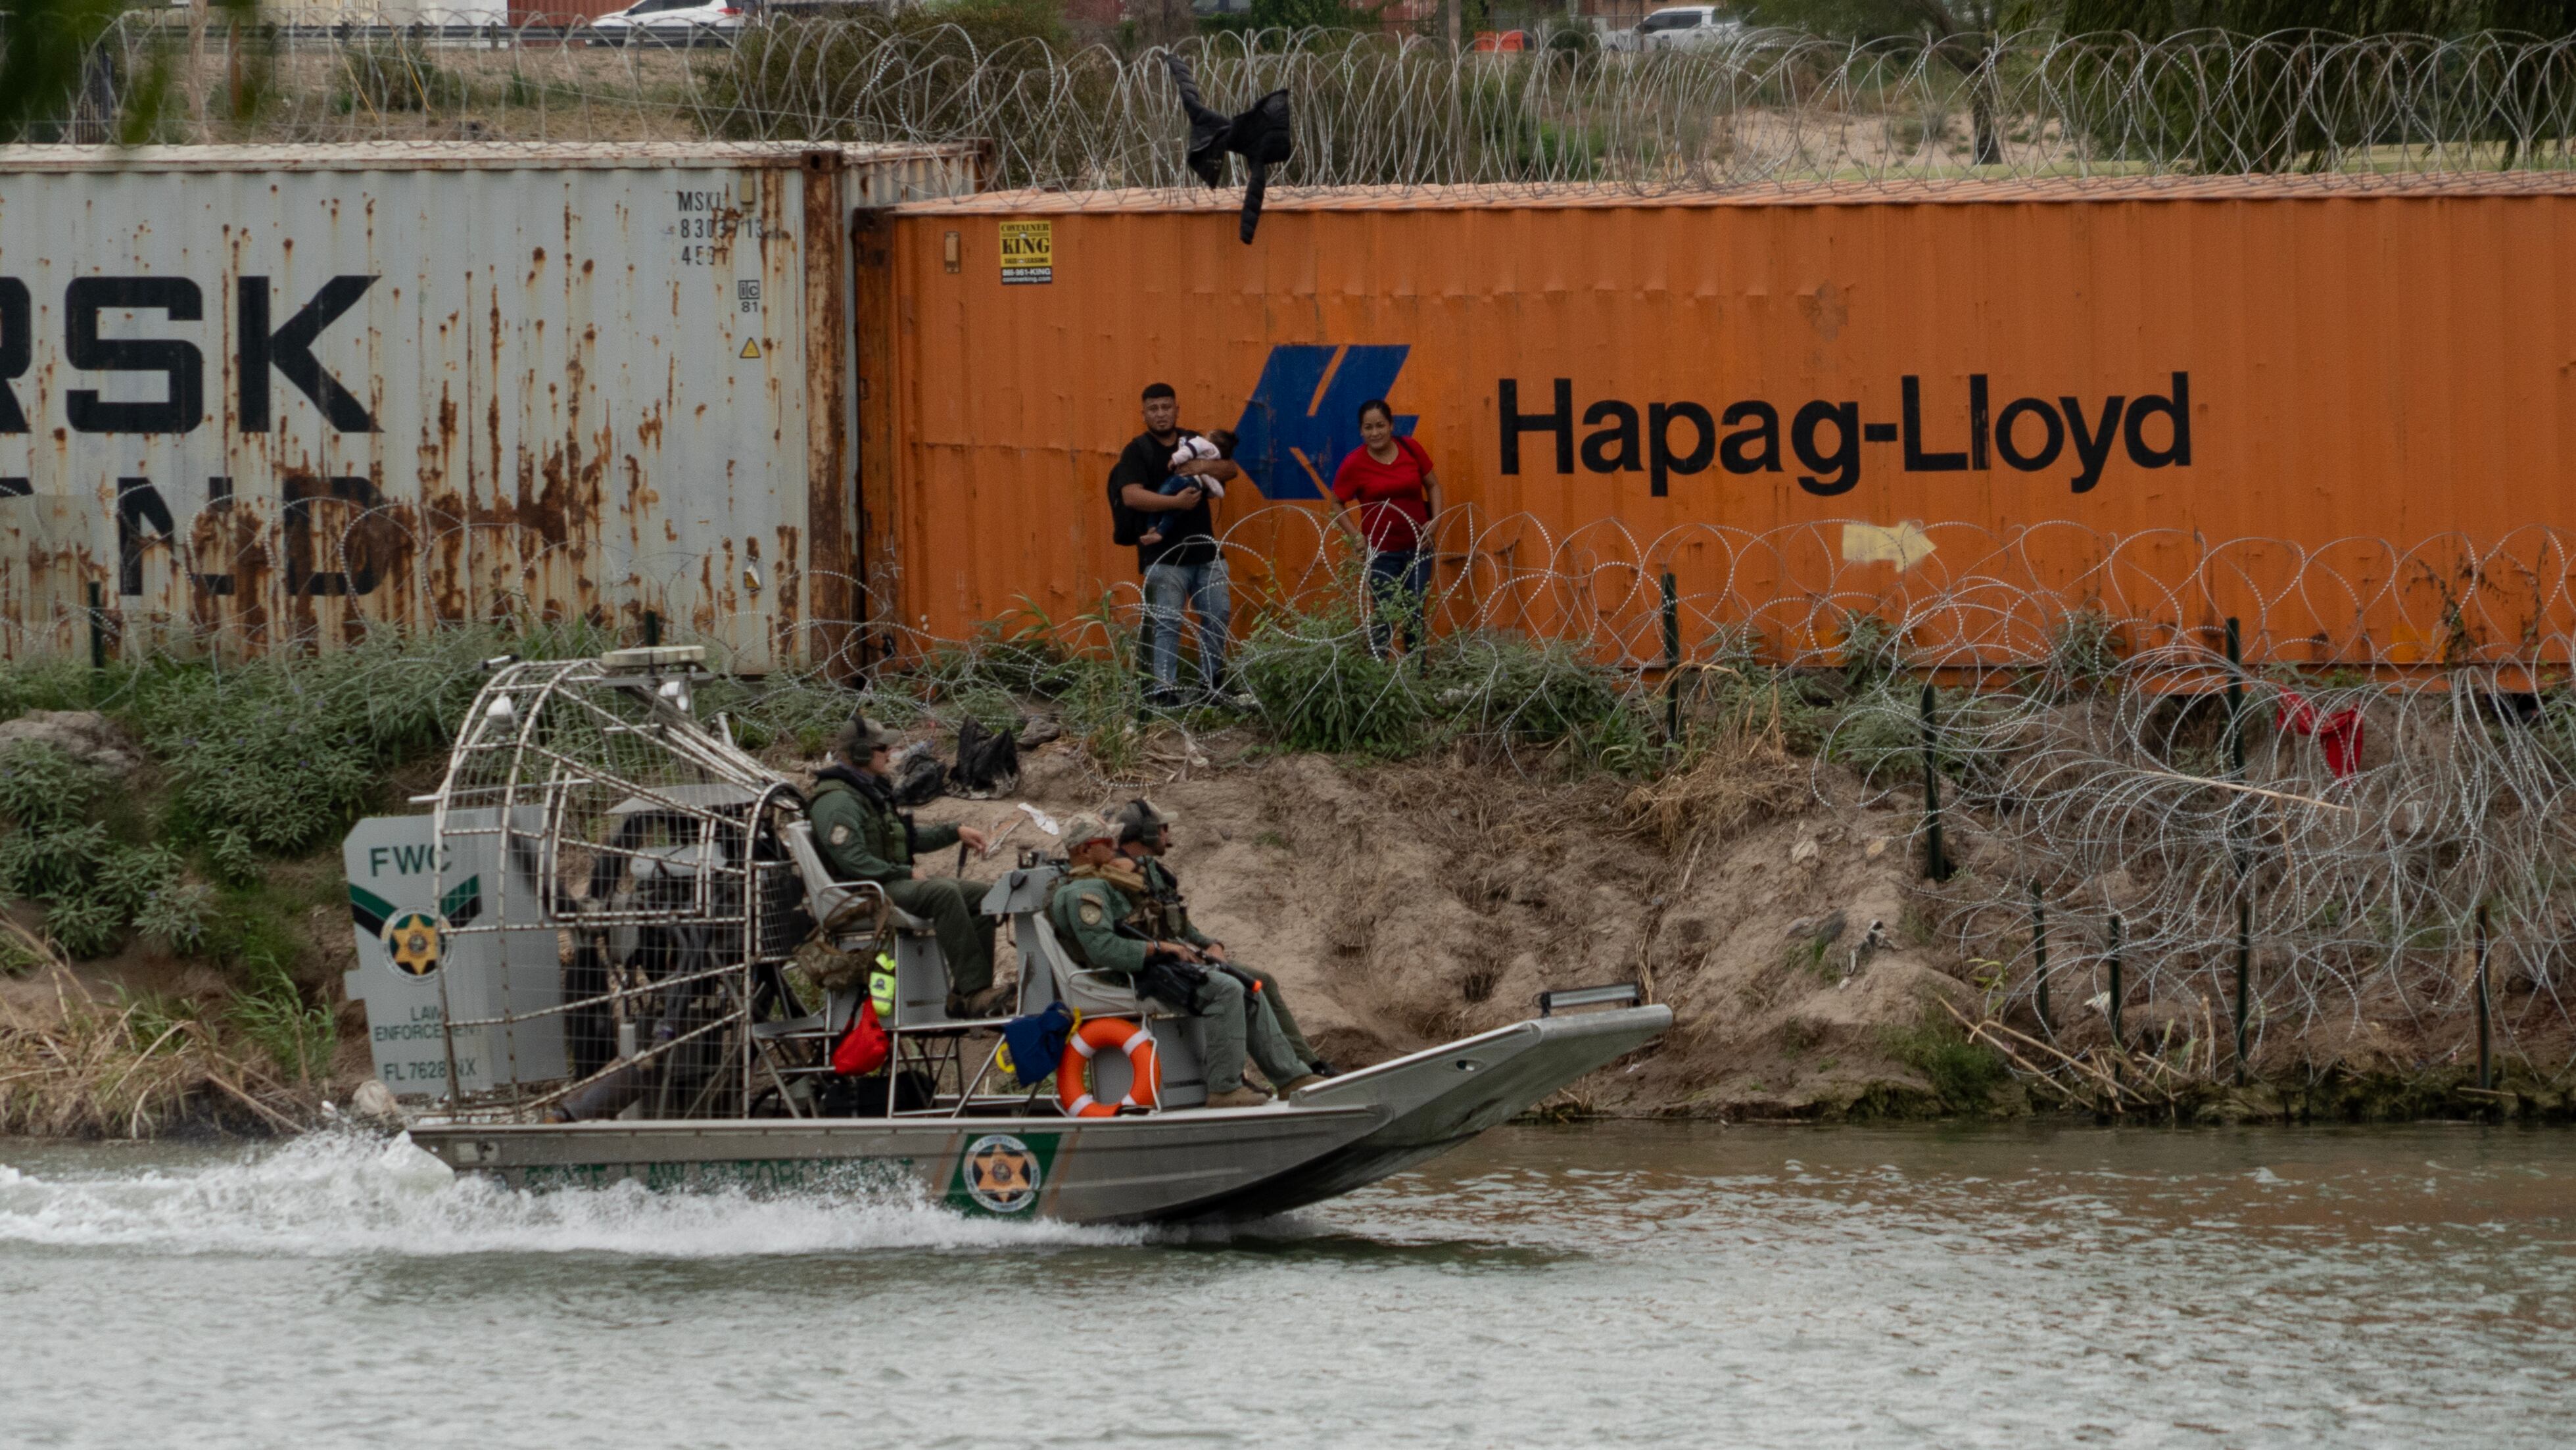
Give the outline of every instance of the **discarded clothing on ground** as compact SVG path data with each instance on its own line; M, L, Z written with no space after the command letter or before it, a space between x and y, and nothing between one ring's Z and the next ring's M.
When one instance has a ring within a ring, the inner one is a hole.
M1195 84L1188 62L1177 54L1165 54L1190 125L1187 165L1211 188L1223 184L1226 154L1242 155L1250 168L1238 232L1244 244L1253 242L1265 194L1267 167L1288 162L1293 150L1293 124L1287 93L1283 88L1263 96L1248 110L1230 117L1207 108Z
M2356 775L2363 744L2364 718L2361 709L2352 706L2320 717L2315 707L2294 691L2284 689L2276 716L2276 730L2315 737L2321 746L2330 773L2338 780Z

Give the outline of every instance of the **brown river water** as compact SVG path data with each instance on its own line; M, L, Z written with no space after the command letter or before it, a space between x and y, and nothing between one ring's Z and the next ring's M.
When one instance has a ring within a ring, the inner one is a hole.
M2552 1446L2576 1444L2576 1133L2462 1126L2349 1129L1831 1128L1595 1125L1498 1130L1417 1172L1285 1218L1214 1232L1111 1231L965 1221L918 1203L601 1191L527 1197L456 1179L406 1144L339 1136L256 1149L0 1143L0 1446L769 1446L983 1445Z

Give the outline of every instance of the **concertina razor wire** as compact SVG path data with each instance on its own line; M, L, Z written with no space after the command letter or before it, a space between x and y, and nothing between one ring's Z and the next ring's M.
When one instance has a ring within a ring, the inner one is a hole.
M1296 110L1295 159L1271 175L1274 193L1471 186L1523 193L1578 187L1655 197L1799 182L1854 188L1961 179L2120 179L2297 172L2307 185L2360 189L2436 172L2500 172L2504 184L2559 185L2576 127L2576 41L2497 33L2347 38L2306 31L2258 38L2205 30L2163 39L2028 33L1985 39L1842 41L1772 30L1693 50L1609 51L1576 39L1523 53L1460 52L1417 38L1310 30L1211 35L1180 41L1213 105L1227 110L1284 86ZM417 24L294 23L299 10L271 9L271 22L237 27L196 14L127 11L98 36L70 111L35 138L98 143L807 140L987 146L992 186L1076 193L1188 190L1182 114L1159 48L1128 56L1098 44L1059 51L1027 38L982 49L967 31L923 16L777 17L732 33L700 32L677 43L627 43L590 27Z
M1927 920L1978 972L1991 1011L2072 1044L2101 1039L2110 960L2123 962L2130 1034L2177 1033L2211 1076L2233 1067L2223 1041L2244 906L2251 924L2250 1056L2277 1069L2310 1065L2321 1041L2426 1066L2458 1061L2471 1044L2478 920L2486 913L2487 983L2498 1053L2558 1082L2569 1070L2568 952L2576 946L2575 538L2537 527L2501 539L2202 540L2180 529L2116 537L2068 522L2012 528L1811 523L1755 532L1702 524L1648 536L1608 519L1559 534L1534 517L1444 511L1427 610L1434 642L1419 672L1373 661L1358 563L1311 510L1274 504L1228 530L1238 669L1256 675L1265 650L1325 661L1284 675L1298 692L1366 692L1350 709L1401 706L1487 758L1546 774L1562 759L1564 725L1515 662L1535 643L1579 660L1650 749L1631 769L1686 769L1708 739L1793 725L1820 805L1926 852L1922 764L1938 760L1952 873L1922 885ZM121 662L158 653L234 655L350 638L377 624L419 631L494 619L611 621L608 603L555 597L565 547L514 525L476 525L481 580L516 574L526 593L478 591L457 619L374 619L366 597L309 601L305 638L249 600L193 621L112 611L101 622ZM978 650L1035 629L1053 655L1132 658L1143 604L1133 583L1111 585L1102 608L1052 621L1027 608L974 641L894 625L891 572L856 621L795 623L822 673L882 693L941 670L944 701L978 687ZM690 615L694 560L595 559L626 576L616 629L662 603L676 635L721 640L765 623ZM10 623L13 656L77 650L89 612L72 604ZM362 520L341 537L342 568L426 570L449 549L429 535L399 563ZM1316 704L1269 686L1254 713L1276 720ZM1152 718L1133 671L1115 671L1128 718ZM2047 909L2047 981L2042 987L2033 903ZM19 578L20 600L77 596ZM1160 720L1187 733L1208 718L1170 709Z
M2576 704L2565 689L2576 632L2566 537L2536 527L2499 540L2206 541L2178 531L2110 537L2076 524L1928 527L1910 540L1827 522L1754 533L1703 525L1645 538L1611 520L1556 535L1535 519L1444 515L1431 615L1444 639L1518 635L1559 642L1609 671L1626 709L1652 716L1677 673L1702 720L1730 681L1764 675L1813 719L1815 793L1837 809L1919 809L1924 741L1940 766L1959 871L1923 888L1998 1012L2040 1025L2034 902L2045 903L2054 1030L2098 1036L2108 962L2123 962L2134 1027L2215 1042L2250 905L2253 1057L2312 1053L2320 1035L2424 1066L2464 1053L2483 909L2498 1050L2563 1080L2570 1018L2563 987L2576 930ZM1297 103L1298 151L1273 193L1474 186L1533 196L1578 187L1651 197L1795 183L1846 188L2034 177L2120 182L2295 171L2304 186L2362 190L2432 173L2493 172L2492 186L2563 187L2576 113L2576 40L2522 37L2010 37L1980 48L1762 35L1696 52L1461 54L1422 41L1274 32L1185 41L1213 105L1232 106L1284 85ZM1159 56L1013 42L982 52L962 29L843 19L784 20L691 47L602 45L585 29L464 25L242 27L129 11L103 32L59 140L163 143L736 140L982 143L996 187L1187 193L1178 105ZM1362 659L1368 603L1303 510L1272 510L1231 530L1248 637ZM543 583L563 544L455 524L527 590L472 599L469 617L576 615ZM108 611L127 647L221 651L304 643L287 621L145 619ZM1440 705L1468 735L1531 767L1545 753L1504 671ZM74 648L89 611L38 588L9 623L11 655ZM956 645L892 627L881 600L848 626L836 671ZM699 560L626 560L633 598L682 598ZM1138 608L1130 585L1112 612L1068 627L1073 647L1108 648ZM1321 669L1311 689L1412 690L1403 672ZM1672 572L1682 668L1661 657L1662 576ZM2241 669L2222 647L2227 618L2241 627ZM1940 689L1927 729L1918 690Z

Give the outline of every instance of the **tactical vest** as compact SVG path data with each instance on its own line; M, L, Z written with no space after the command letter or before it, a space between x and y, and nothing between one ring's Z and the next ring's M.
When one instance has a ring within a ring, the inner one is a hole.
M1140 912L1149 915L1152 922L1151 933L1159 940L1187 940L1190 926L1185 898L1179 889L1176 876L1158 861L1150 859L1139 867L1148 888Z

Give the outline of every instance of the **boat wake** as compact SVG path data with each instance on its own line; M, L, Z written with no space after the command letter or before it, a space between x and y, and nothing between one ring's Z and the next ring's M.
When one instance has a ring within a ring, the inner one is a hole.
M1118 1246L1146 1241L1143 1231L970 1219L908 1191L754 1196L738 1191L653 1194L634 1184L530 1194L453 1172L408 1140L348 1132L316 1134L229 1160L89 1174L0 1166L0 1243L74 1248L123 1247L152 1253L331 1257L586 1253L693 1259L905 1249L966 1251L1044 1246Z

